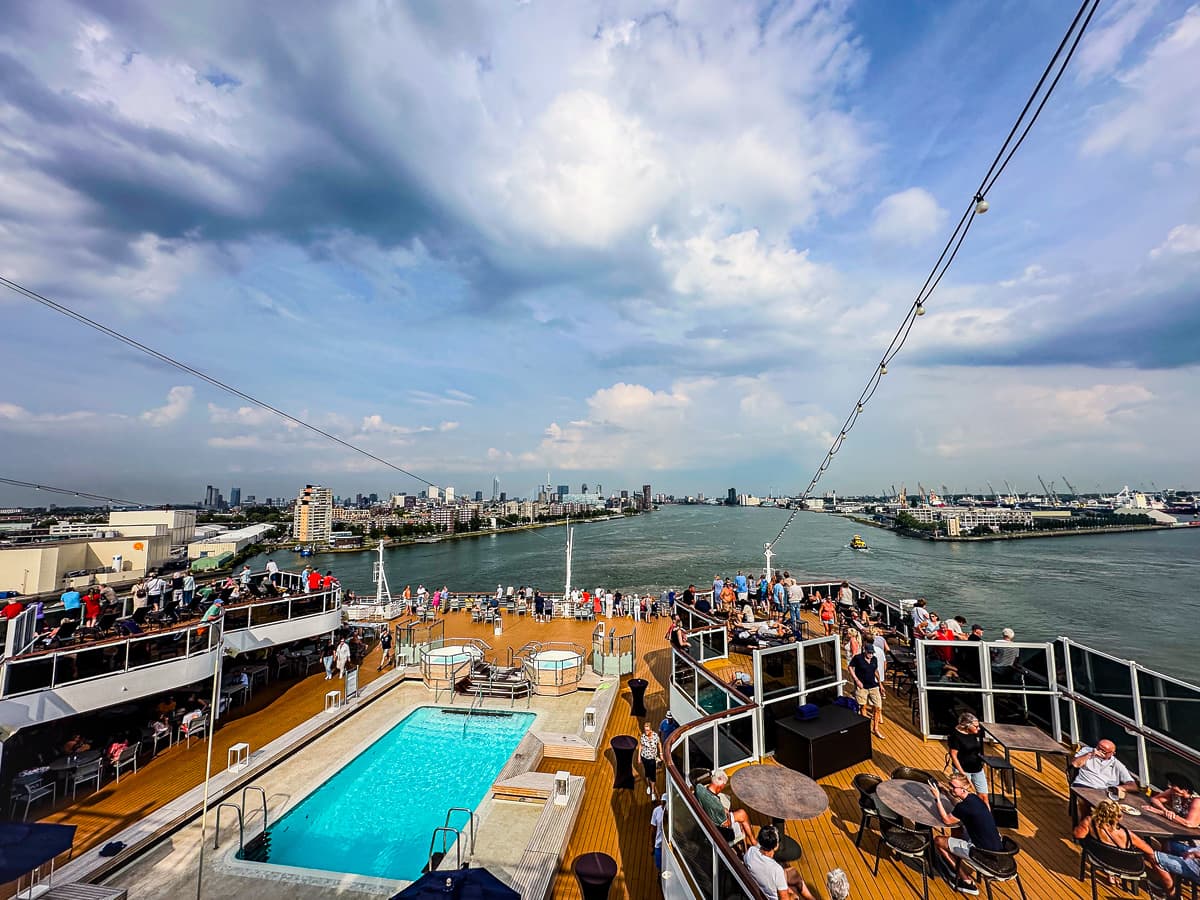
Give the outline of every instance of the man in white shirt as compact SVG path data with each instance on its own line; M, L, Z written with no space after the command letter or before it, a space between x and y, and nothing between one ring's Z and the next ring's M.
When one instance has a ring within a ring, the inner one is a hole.
M1103 789L1119 787L1129 790L1138 789L1137 781L1129 770L1115 756L1115 746L1112 741L1106 739L1098 742L1095 748L1084 746L1070 763L1077 771L1073 786Z
M266 565L266 571L271 582L277 585L280 583L280 571L276 562L272 559L269 559Z
M665 792L653 808L650 820L650 828L652 833L653 851L654 858L657 869L661 871L662 867L662 840L667 796Z
M759 831L758 844L747 848L744 859L745 866L767 896L781 900L794 900L798 897L804 900L815 900L800 875L795 869L786 869L773 859L779 844L779 834L775 826L766 826Z

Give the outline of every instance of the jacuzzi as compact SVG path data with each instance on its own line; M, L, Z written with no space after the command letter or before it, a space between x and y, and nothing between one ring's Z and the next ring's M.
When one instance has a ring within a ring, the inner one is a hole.
M575 691L583 674L585 661L583 655L572 650L552 649L543 649L530 656L529 665L535 692L542 695L560 695Z

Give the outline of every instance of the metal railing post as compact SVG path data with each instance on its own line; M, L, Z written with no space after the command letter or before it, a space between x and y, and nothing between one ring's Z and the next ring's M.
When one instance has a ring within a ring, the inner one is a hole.
M1134 718L1137 730L1136 738L1138 757L1139 779L1140 783L1146 785L1150 784L1149 773L1149 762L1143 725L1143 715L1138 674L1138 666L1135 661L1129 660L1128 665L1130 676Z

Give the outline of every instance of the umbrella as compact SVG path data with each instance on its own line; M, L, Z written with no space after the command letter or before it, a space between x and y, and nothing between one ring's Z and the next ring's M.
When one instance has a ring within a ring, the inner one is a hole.
M519 893L507 886L486 869L470 868L450 871L439 871L428 873L394 896L390 900L520 900Z
M4 822L0 824L0 883L7 883L27 874L71 848L76 829L73 825Z

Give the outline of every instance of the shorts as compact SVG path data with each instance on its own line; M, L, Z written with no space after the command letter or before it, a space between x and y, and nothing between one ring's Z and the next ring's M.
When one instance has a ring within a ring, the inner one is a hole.
M749 595L748 591L738 591L736 595L739 603L743 604L747 602Z
M643 766L643 770L647 781L652 784L656 781L657 769L657 760L653 758L640 757Z
M988 792L988 783L985 771L982 769L977 772L969 772L965 773L970 780L976 792L986 799Z
M950 836L947 840L947 848L952 855L962 859L970 859L970 853L974 846L970 841Z
M1158 851L1155 855L1155 859L1160 867L1175 877L1193 881L1200 881L1200 863L1195 859L1185 859L1179 855Z
M870 688L860 688L856 692L855 698L860 707L870 706L878 709L882 709L882 697L880 688L878 686Z

